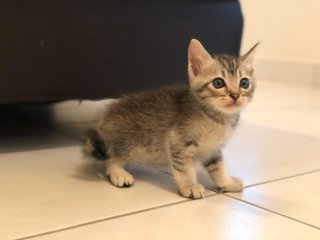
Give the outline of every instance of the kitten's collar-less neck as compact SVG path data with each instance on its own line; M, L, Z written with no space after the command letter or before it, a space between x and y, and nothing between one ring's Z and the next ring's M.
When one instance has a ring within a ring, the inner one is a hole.
M201 104L200 107L203 113L211 119L218 123L223 124L224 124L229 120L231 119L233 114L226 114L212 107L204 106L206 105Z
M231 113L227 113L220 111L217 109L211 106L208 106L200 103L200 108L205 115L216 122L220 124L225 124L228 122L232 121L233 119L238 117L239 113L240 112Z

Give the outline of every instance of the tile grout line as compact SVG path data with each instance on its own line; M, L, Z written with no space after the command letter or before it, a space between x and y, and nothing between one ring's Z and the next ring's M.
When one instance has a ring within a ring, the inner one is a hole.
M253 187L270 183L275 182L276 182L288 179L293 178L310 174L318 172L320 172L320 169L315 169L317 170L312 170L307 172L301 173L296 174L284 177L271 180L257 183L252 184L245 186L244 187L244 188L248 188ZM217 194L221 194L221 192L217 192L216 190L218 189L214 189L211 187L206 187L204 188L212 192ZM169 173L162 170L160 170L160 172L165 174L173 178L173 176Z
M108 221L120 218L138 214L147 212L155 210L173 206L182 204L194 201L197 201L194 199L187 199L179 201L172 203L166 204L159 206L152 207L136 211L126 213L110 217L103 218L87 222L74 225L67 227L54 230L36 234L24 237L19 238L15 238L15 240L24 240L36 238L47 235L49 235L61 232L67 231L72 229L79 228L86 226ZM213 192L201 199L209 198L218 195L218 194Z
M87 222L74 225L67 227L54 230L36 234L24 237L14 239L17 240L22 240L31 239L43 236L61 232L90 225L95 224L102 222L104 222L115 219L128 216L137 214L145 212L163 208L166 207L190 201L191 200L185 200L177 202L168 204L155 207L148 208L141 210L131 212L118 215L104 218L99 219Z
M212 189L211 187L207 187L203 185L204 188L209 191L213 193L210 194L206 196L210 197L211 195L215 195L222 194L221 192L215 191L218 189ZM162 170L160 170L160 172L165 174L173 179L173 176L169 173Z
M310 174L318 172L320 172L320 169L316 169L318 170L314 170L306 172L293 175L288 176L281 178L279 178L272 180L256 183L250 185L244 186L243 190L249 188L266 184L280 181L293 178ZM207 190L214 192L218 194L227 194L225 193L216 192L216 190L214 188L210 187L206 187Z
M266 184L280 181L293 178L306 175L318 172L320 171L320 169L315 169L317 170L312 170L307 172L301 173L296 174L280 178L279 178L272 180L262 182L258 183L252 184L245 186L245 188L248 188L257 186Z
M176 202L159 206L148 208L141 210L131 212L110 217L104 218L83 223L64 228L59 229L46 232L28 236L20 238L16 238L16 240L23 240L35 238L56 233L61 232L94 224L124 217L142 213L159 209L172 206L194 201L194 200L187 199L180 201ZM306 223L299 220L282 214L263 207L232 196L225 194L221 194L228 197L242 202L264 210L281 216L303 224L320 230L320 228L315 226L311 224ZM290 176L269 181L259 183L246 186L245 188L248 188L273 182L275 182L296 177L314 173L320 171L320 170L315 170L303 173ZM221 193L216 192L209 188L205 188L213 193L208 194L205 198L210 198L214 196L220 195ZM164 171L160 171L162 173L172 177L170 174Z
M59 232L65 231L76 228L82 227L88 225L94 224L119 218L137 214L154 210L172 206L192 201L190 200L183 200L176 202L172 203L154 207L148 208L119 215L100 219L91 221L68 227L46 232L25 237L21 238L16 238L21 240L25 239L36 238L45 235L53 234ZM290 217L273 211L255 204L253 203L247 202L244 200L233 197L226 194L222 194L228 197L246 203L255 207L259 208L292 220L309 226L320 230L320 228L315 226ZM299 174L297 174L286 177L276 179L259 183L249 185L244 187L247 188L254 187L260 185L266 184L283 180L301 176L314 173L320 171L320 169L315 170ZM30 119L23 119L34 125L45 129L53 132L60 133L61 135L69 137L78 141L82 141L78 138L70 135L56 129L45 126L29 120ZM289 132L279 130L267 127L256 125L256 126L291 135L308 138L319 141L319 139L306 136ZM214 192L204 198L208 198L218 195ZM164 171L159 171L168 175L172 177L170 174ZM205 188L211 191L213 191L209 188ZM16 117L16 116L9 114L10 115ZM254 125L256 124L251 124Z
M202 186L206 189L205 190L212 192L213 193L211 193L205 197L211 197L209 196L221 194L220 192L217 192L212 189L208 188L210 187ZM165 174L173 179L174 177L169 173L162 170L160 170L160 172Z
M314 228L318 230L320 230L320 227L318 227L316 226L302 221L286 215L279 213L269 209L253 203L246 201L242 199L237 198L227 194L222 194L225 196L239 201L255 207L261 209L265 210L266 211L283 217L308 226Z

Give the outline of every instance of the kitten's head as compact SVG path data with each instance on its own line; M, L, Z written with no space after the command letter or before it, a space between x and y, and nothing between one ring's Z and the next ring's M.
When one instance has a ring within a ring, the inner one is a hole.
M224 113L233 113L238 111L252 99L254 90L256 85L253 73L253 57L257 44L252 47L247 53L239 57L225 55L213 56L212 58L198 40L192 39L189 46L188 53L188 58L189 62L188 66L188 70L190 86L191 91L197 95L201 100L212 106L216 109Z

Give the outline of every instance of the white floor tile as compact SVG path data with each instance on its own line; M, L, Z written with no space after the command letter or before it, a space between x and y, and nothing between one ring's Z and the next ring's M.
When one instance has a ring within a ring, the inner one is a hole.
M320 228L320 207L319 202L320 190L319 186L320 180L320 172L317 172L308 174L265 184L248 188L241 194L229 194L232 196L243 199L243 200L282 214Z
M79 141L39 128L38 124L78 139L82 139L86 128L92 125L97 115L104 111L107 101L68 101L46 106L28 106L4 109L14 115L19 116L17 119L0 114L2 120L0 140L0 204L0 220L0 239L18 238L74 226L151 208L184 202L184 198L180 197L172 179L159 171L137 167L130 168L136 178L135 187L127 189L120 189L113 187L103 179L101 167L89 167L82 161L79 147L56 148L62 146L79 145ZM230 174L241 178L247 186L308 172L320 169L320 129L317 125L320 121L320 90L293 85L259 81L256 97L244 112L241 125L224 150ZM185 203L114 219L41 237L43 239L107 239L160 239L315 239L320 239L319 230L228 197L219 195L198 201L189 201ZM320 195L316 184L319 182L319 172L267 184L246 188L242 194L236 196L250 202L319 227L319 208L315 205ZM200 179L209 189L214 189L211 180L204 173ZM55 149L29 151L33 149L55 147ZM26 123L23 119L28 119L35 124ZM29 152L12 152L25 150Z
M228 169L231 176L237 177L243 180L245 186L256 184L312 171L320 169L320 163L319 159L320 153L320 140L312 139L285 133L248 124L242 122L239 127L226 146L223 152ZM199 181L209 189L214 190L214 184L208 175L205 170L199 169Z
M142 239L155 240L171 239L178 240L192 240L196 239L203 240L210 239L224 240L228 239L233 240L255 240L286 239L295 240L302 239L307 240L320 238L320 231L314 228L304 225L283 217L224 196L218 195L203 200L184 203L120 218L72 229L35 238L40 240L91 239L99 240L105 239L124 240L122 239L138 240Z
M168 176L162 173L139 167L131 168L131 171L135 177L135 184L132 188L120 189L112 186L101 176L102 168L97 169L89 167L82 161L79 147L70 147L45 150L5 154L0 154L0 182L1 186L0 205L1 216L0 221L0 239L12 239L54 230L87 222L119 215L181 201L187 200L179 196L173 180Z
M263 182L303 173L315 170L320 169L320 163L319 159L320 151L320 141L312 139L263 128L243 123L239 127L225 149L227 163L231 174L238 176L244 180L245 185L249 185Z
M320 139L320 107L317 109L301 109L289 110L285 109L281 110L263 111L253 112L246 112L243 116L244 121L250 124L255 124L255 125L292 133L298 134L304 136Z

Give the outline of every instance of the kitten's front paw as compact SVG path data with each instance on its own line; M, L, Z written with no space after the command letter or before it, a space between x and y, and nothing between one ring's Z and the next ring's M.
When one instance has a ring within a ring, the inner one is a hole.
M181 186L179 189L180 192L183 197L197 199L203 198L205 196L205 192L206 192L204 188L201 184L197 184L195 183L193 184L188 185L184 186Z
M231 177L222 184L217 185L219 193L220 192L241 192L243 188L243 184L241 180L237 178L233 178Z
M133 185L134 181L134 179L132 175L125 171L123 171L116 173L112 173L108 175L109 178L112 184L118 187L129 187Z

